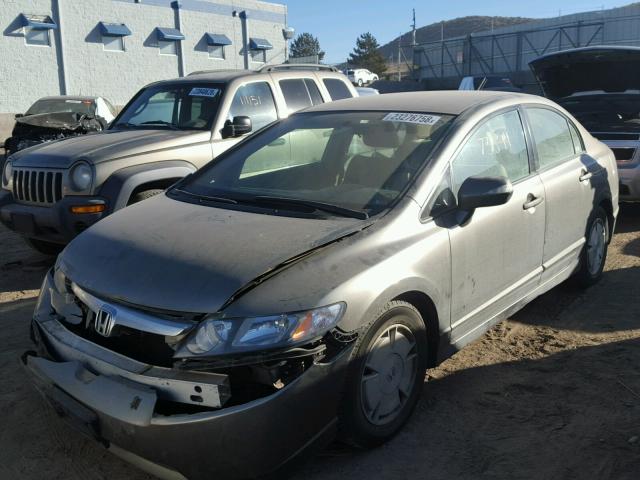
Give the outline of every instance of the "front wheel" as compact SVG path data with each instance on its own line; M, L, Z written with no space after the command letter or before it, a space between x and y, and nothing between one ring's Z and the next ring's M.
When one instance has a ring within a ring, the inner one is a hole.
M358 79L357 83L359 87L361 87L365 84L364 83L362 79Z
M410 304L402 301L394 301L387 304L357 345L347 379L345 395L339 416L341 434L345 440L357 446L366 448L378 445L393 437L408 420L419 398L424 382L428 356L425 326L418 310Z
M606 261L609 239L608 217L603 208L597 207L592 213L589 219L586 232L586 240L581 254L580 263L580 268L576 275L579 282L583 287L588 287L596 283L600 280Z

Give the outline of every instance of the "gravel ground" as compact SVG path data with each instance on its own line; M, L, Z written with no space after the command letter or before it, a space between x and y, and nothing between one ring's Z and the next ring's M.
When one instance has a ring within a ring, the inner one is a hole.
M584 292L569 281L546 294L429 373L420 404L407 426L392 442L371 452L355 452L335 444L299 469L295 477L313 480L426 478L433 479L638 479L640 470L640 258L640 205L623 208L602 282ZM0 479L151 479L94 444L85 440L56 418L28 383L18 364L18 356L30 347L27 328L41 279L52 260L31 252L16 235L0 227L0 380L0 406L5 415L0 425Z

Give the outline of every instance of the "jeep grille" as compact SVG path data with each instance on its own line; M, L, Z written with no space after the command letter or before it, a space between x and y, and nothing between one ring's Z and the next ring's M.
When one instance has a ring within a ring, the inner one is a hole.
M13 194L15 199L20 202L35 204L44 206L53 204L62 199L62 179L63 173L60 171L55 171L48 169L18 168L13 169Z

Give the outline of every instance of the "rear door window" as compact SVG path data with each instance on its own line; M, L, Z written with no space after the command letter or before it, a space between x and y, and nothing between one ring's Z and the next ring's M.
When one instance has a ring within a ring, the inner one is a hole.
M323 103L322 97L315 82L311 79L287 79L279 81L279 85L282 91L287 106L290 112L294 112L313 105Z
M352 94L346 84L341 80L334 78L325 78L323 82L329 93L332 100L337 100L349 98L352 98Z
M527 115L533 135L537 153L540 168L542 169L559 164L575 156L575 150L574 141L567 120L561 115L549 109L543 108L527 108Z
M304 79L304 81L312 101L312 105L316 105L324 103L324 101L316 84L314 80L310 79Z
M228 118L230 120L237 116L248 116L252 122L253 130L255 131L275 121L278 117L274 99L270 86L267 82L254 82L239 87L235 94L229 111Z

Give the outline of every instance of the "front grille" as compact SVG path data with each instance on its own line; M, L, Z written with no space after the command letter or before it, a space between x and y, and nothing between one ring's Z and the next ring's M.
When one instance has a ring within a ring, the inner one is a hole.
M44 169L24 168L14 167L13 176L13 195L16 200L20 202L35 204L44 206L53 204L62 199L62 182L63 172L49 169Z

